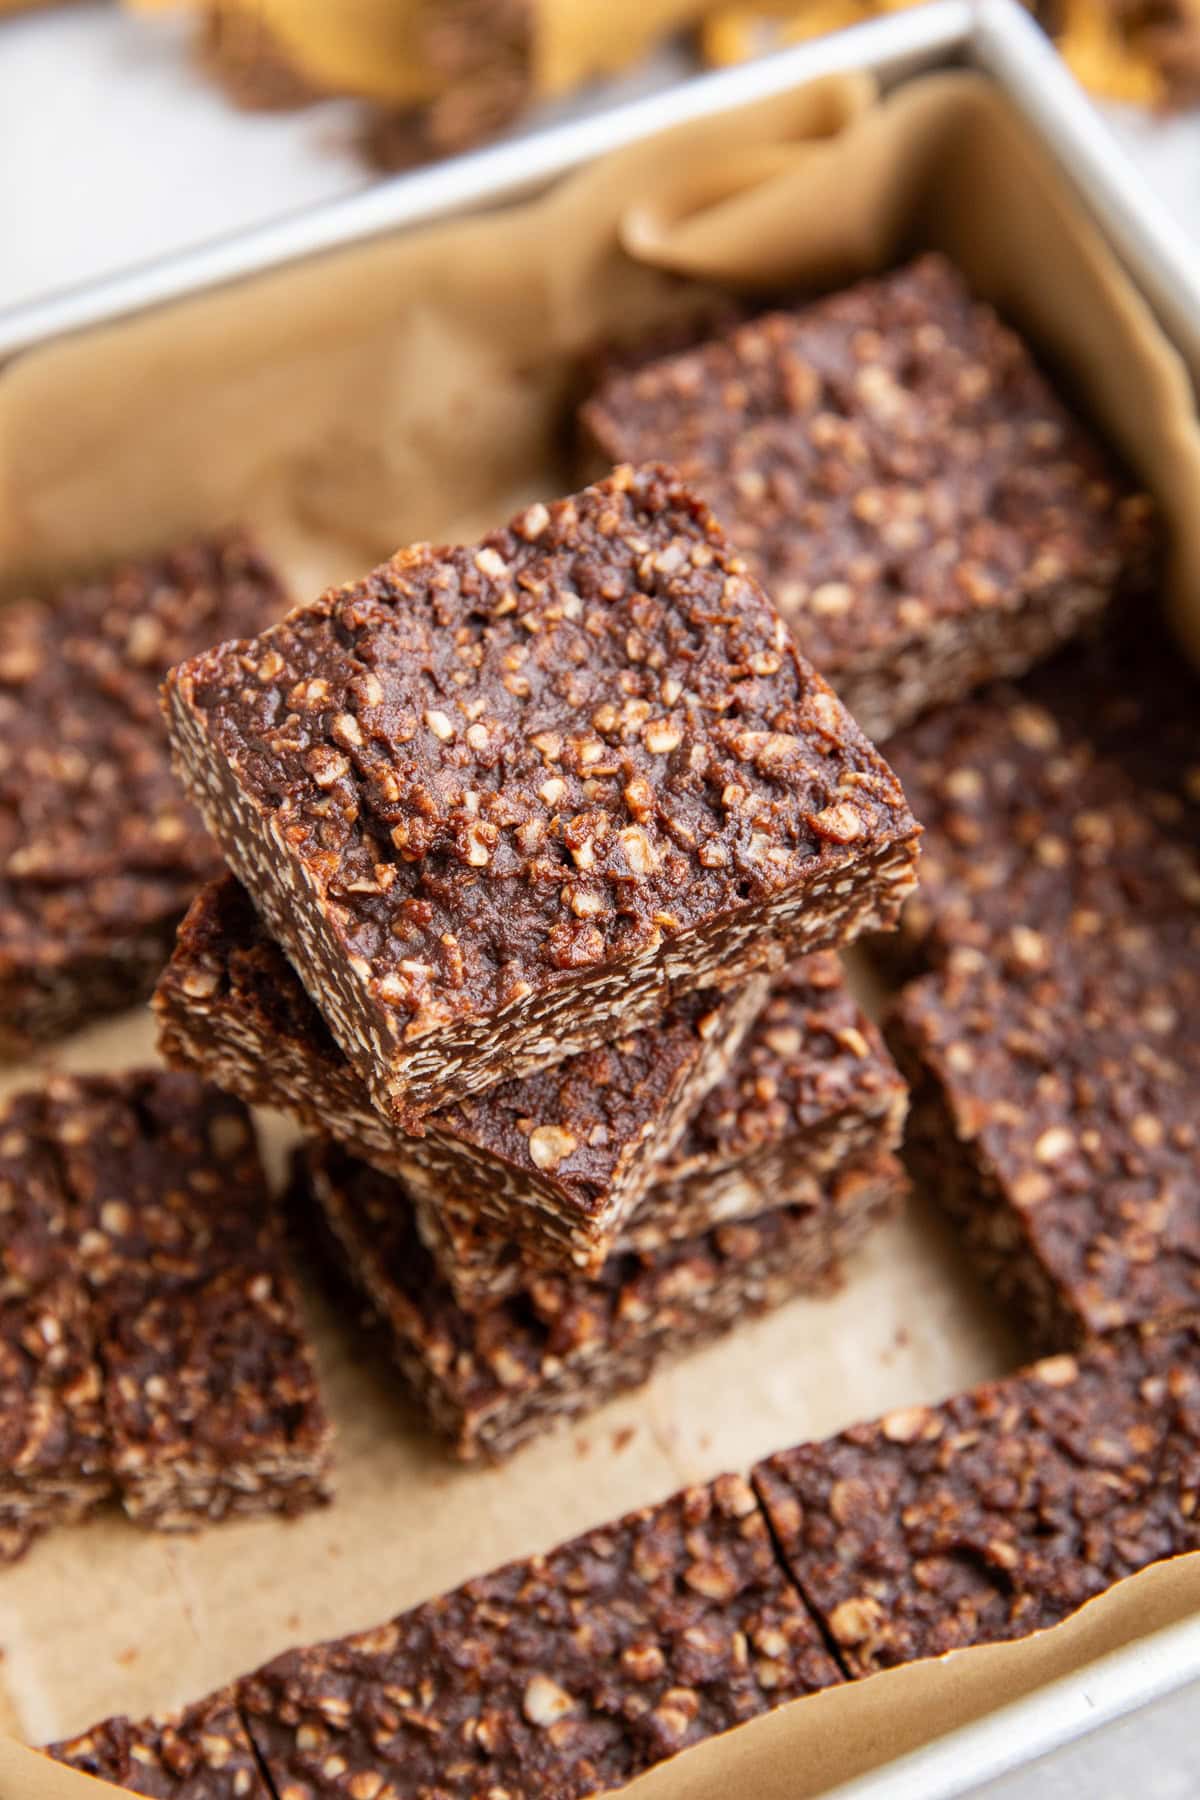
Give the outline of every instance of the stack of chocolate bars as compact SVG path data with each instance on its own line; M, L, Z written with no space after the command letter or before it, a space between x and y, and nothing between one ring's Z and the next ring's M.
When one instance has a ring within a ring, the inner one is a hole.
M398 1360L461 1456L504 1454L536 1430L643 1378L657 1361L797 1292L828 1285L846 1251L898 1202L904 1089L877 1034L850 997L832 947L893 925L912 884L917 830L893 775L821 678L798 656L782 621L703 503L664 470L624 468L571 500L535 505L473 549L414 549L261 634L184 662L167 685L168 717L180 771L233 871L196 900L156 997L166 1054L249 1100L285 1107L315 1136L296 1177L344 1271L390 1332Z

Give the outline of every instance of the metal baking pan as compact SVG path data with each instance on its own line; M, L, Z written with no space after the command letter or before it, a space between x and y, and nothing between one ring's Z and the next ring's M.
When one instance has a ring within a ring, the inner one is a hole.
M836 72L867 70L890 88L921 72L948 66L975 67L998 84L1065 172L1200 383L1200 252L1162 206L1017 0L933 0L929 3L734 69L684 82L677 87L382 183L269 225L0 313L0 357L297 259L533 191L574 167L675 124L708 118ZM1200 1677L1200 1615L1150 1636L835 1791L837 1800L947 1800Z

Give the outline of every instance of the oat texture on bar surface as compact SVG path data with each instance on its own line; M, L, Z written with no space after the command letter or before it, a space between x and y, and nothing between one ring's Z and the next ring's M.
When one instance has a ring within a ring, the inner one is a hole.
M824 682L798 657L782 622L705 506L665 471L624 469L572 499L535 505L473 549L415 547L261 635L190 660L172 675L166 700L179 768L228 858L380 1109L415 1115L658 1018L670 998L890 924L912 883L916 828L896 781Z

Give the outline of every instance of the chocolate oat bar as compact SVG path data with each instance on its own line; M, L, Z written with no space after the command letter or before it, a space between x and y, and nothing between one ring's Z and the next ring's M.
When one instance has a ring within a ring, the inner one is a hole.
M240 886L229 876L197 896L156 994L163 1053L251 1102L289 1109L308 1130L334 1137L355 1156L406 1181L422 1234L463 1305L513 1292L533 1269L574 1265L594 1274L614 1248L650 1248L701 1232L721 1220L812 1197L825 1174L842 1159L897 1147L905 1092L876 1031L851 998L836 956L818 952L781 977L765 1012L757 979L745 984L736 998L690 996L658 1027L428 1116L420 1140L403 1133L374 1110L287 961L265 932ZM536 1167L556 1138L566 1125L578 1146L553 1170ZM732 1069L695 1114L704 1088L733 1058L751 1009L757 1020ZM625 1207L617 1228L605 1227L614 1175L623 1162ZM664 1085L675 1097L668 1112L660 1099ZM549 1199L558 1199L558 1219L546 1212ZM553 1185L544 1201L533 1184Z
M55 1760L122 1789L155 1800L274 1800L259 1769L253 1747L240 1717L233 1688L226 1688L179 1712L136 1721L123 1716L111 1718L75 1738L48 1746L45 1753Z
M907 988L892 1019L892 1040L914 1088L909 1155L959 1224L982 1269L1044 1345L1060 1346L1093 1332L1200 1304L1200 1150L1193 1105L1200 1065L1200 685L1148 619L1066 654L1019 685L998 684L965 706L931 716L895 741L899 764L928 824L921 889L904 915L905 962L937 971Z
M1068 935L1084 953L1136 959L1153 925L1156 936L1193 914L1200 891L1200 682L1153 618L1142 615L1108 629L1094 641L1076 645L1019 683L997 683L962 705L933 713L893 740L888 750L924 826L920 889L904 909L900 932L875 947L905 973L969 952L1015 970L1036 970L1055 941Z
M788 1199L787 1184L800 1169L819 1179L847 1164L896 1149L901 1138L908 1095L878 1030L853 997L838 957L826 951L801 960L777 980L732 1069L701 1103L678 1150L661 1161L657 1173L655 1211L669 1215L674 1202L687 1209L706 1200L711 1209L706 1224L753 1210L738 1198L739 1184L749 1182L758 1194ZM635 1223L650 1226L648 1204Z
M805 655L826 675L868 735L881 740L928 707L958 699L985 680L1021 672L1055 649L1124 587L1145 585L1153 559L1152 512L1055 392L1018 336L977 300L944 257L928 256L809 305L744 322L703 346L634 371L615 371L582 410L585 439L605 463L659 459L669 462L709 501L792 628Z
M111 1491L99 1369L86 1284L78 1264L69 1200L45 1132L45 1107L40 1093L16 1095L0 1112L0 1562L17 1560L40 1529L81 1519Z
M750 977L734 995L704 990L679 999L658 1026L491 1089L426 1117L419 1139L380 1115L284 956L267 935L240 884L228 876L202 891L189 912L155 996L163 1053L175 1065L194 1068L249 1101L290 1111L311 1132L332 1136L383 1172L401 1176L424 1209L454 1211L471 1231L485 1220L485 1237L526 1240L545 1265L599 1268L654 1177L656 1164L677 1142L701 1098L728 1069L767 992L767 977Z
M739 1218L751 1218L786 1206L819 1210L827 1201L830 1176L899 1148L908 1094L877 1030L852 999L838 957L823 951L801 961L780 978L742 1046L732 1071L702 1101L677 1149L659 1162L653 1184L627 1221L617 1241L617 1251L655 1251ZM520 1235L501 1235L478 1209L416 1201L417 1228L460 1304L471 1307L517 1292L548 1264L543 1247Z
M787 958L891 923L913 880L916 828L893 777L823 682L795 654L782 623L702 503L664 471L624 469L575 498L532 507L473 549L415 547L261 636L187 661L168 682L167 705L180 769L231 863L380 1110L407 1118L593 1047L660 1017L668 1001L718 980L726 987Z
M126 1511L139 1522L173 1530L224 1517L296 1512L327 1497L330 1436L295 1286L284 1264L281 1211L270 1200L250 1121L242 1104L186 1075L147 1071L114 1078L59 1078L49 1087L49 1124L74 1202L79 1262L89 1286L111 1467Z
M401 1186L329 1146L311 1146L297 1163L294 1200L323 1245L323 1265L337 1267L348 1286L366 1300L403 1374L455 1455L465 1461L506 1456L531 1437L647 1380L655 1367L799 1293L828 1289L840 1274L840 1263L877 1222L893 1213L906 1191L902 1170L891 1155L876 1156L831 1175L815 1201L725 1225L655 1252L615 1254L596 1279L546 1274L511 1298L472 1312L458 1305L420 1237L412 1208Z
M191 545L74 585L42 600L18 601L0 610L0 1054L12 1055L146 996L169 951L175 927L198 886L220 868L218 853L171 775L157 687L173 662L220 639L259 630L282 612L285 600L274 572L243 537L230 537Z
M1083 956L1069 937L1056 942L1036 971L999 973L972 966L952 967L909 985L895 1008L889 1035L913 1089L906 1154L925 1187L948 1209L981 1272L1042 1347L1060 1347L1118 1326L1200 1307L1200 1137L1196 1125L1196 1096L1200 1089L1200 925L1193 919L1190 956L1175 935L1147 930L1144 967L1119 956L1120 931L1110 923L1107 954Z
M987 1384L935 1407L909 1407L830 1439L778 1454L758 1465L752 1477L789 1567L852 1677L968 1645L1018 1638L1057 1622L1119 1580L1156 1561L1200 1547L1200 1329L1194 1319L1175 1328L1150 1324L1088 1346L1079 1356L1060 1354L1005 1380Z
M550 1552L481 1576L373 1631L284 1654L239 1684L239 1701L257 1752L277 1794L327 1800L374 1792L400 1800L471 1800L486 1795L551 1794L563 1800L622 1787L643 1769L783 1703L836 1684L842 1677L802 1602L779 1566L761 1510L746 1480L729 1474L575 1539Z

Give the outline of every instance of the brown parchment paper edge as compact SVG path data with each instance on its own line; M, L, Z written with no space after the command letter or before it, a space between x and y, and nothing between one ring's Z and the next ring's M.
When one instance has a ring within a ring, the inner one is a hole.
M661 270L713 282L832 280L897 254L937 213L940 234L982 287L1013 311L1086 389L1094 411L1155 489L1173 528L1173 589L1178 617L1198 636L1200 443L1183 368L1044 155L978 78L951 75L914 82L876 110L861 85L843 83L622 152L528 208L344 252L316 266L286 270L21 358L0 375L0 570L109 555L149 540L163 520L182 530L241 512L334 559L420 534L371 509L408 467L394 444L351 429L326 456L313 439L363 396L364 367L378 374L380 347L418 320L423 399L433 408L456 390L455 368L436 368L431 343L451 358L463 351L471 380L495 365L470 353L506 334L523 358L552 343L573 353L596 334L604 291L630 326L674 315L681 299ZM1174 1594L1181 1614L1200 1605L1195 1556L1134 1578L1051 1634L892 1673L789 1708L642 1778L638 1793L728 1793L754 1769L755 1793L813 1793L853 1772L873 1742L891 1756L1044 1681L1162 1623L1163 1595ZM452 461L434 454L435 476L454 497L425 528L435 536L464 516L502 517L507 492L544 486L549 474L548 419L564 391L553 381L535 389L502 469L466 470L461 434ZM0 1740L0 1795L61 1796L103 1790ZM245 435L298 374L314 379L282 433L277 412L265 421L277 462L240 461ZM1052 256L1058 292L1019 289L1034 260L1011 253L1031 230ZM984 167L997 213L985 242L968 191ZM383 364L400 416L413 358ZM457 311L461 332L429 336L439 306ZM219 470L196 463L197 445L231 450ZM850 204L846 157L858 160L860 206ZM167 414L200 426L170 434L156 428ZM912 161L900 168L895 134L906 134ZM544 259L534 278L526 253L540 240ZM485 409L471 429L495 431L496 415ZM947 166L947 133L958 132L958 160ZM255 384L261 358L275 383ZM367 419L386 438L380 406Z

